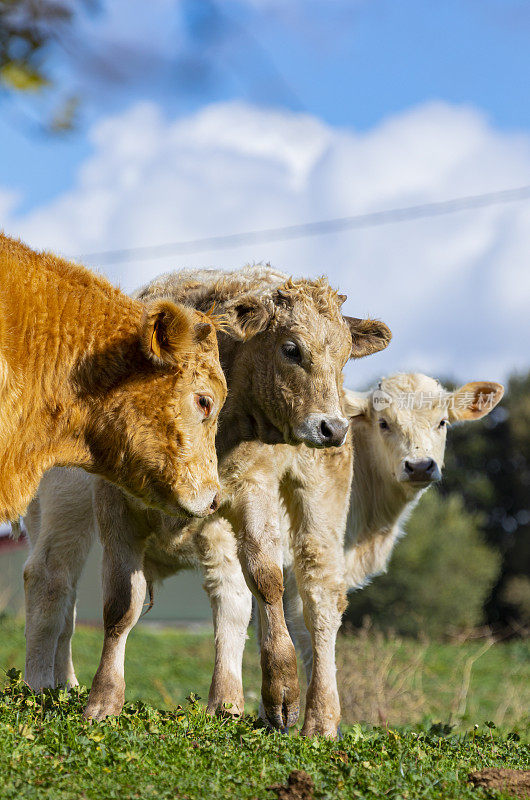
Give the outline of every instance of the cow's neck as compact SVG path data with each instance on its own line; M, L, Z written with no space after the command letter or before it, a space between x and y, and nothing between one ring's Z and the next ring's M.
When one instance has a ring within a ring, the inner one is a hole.
M252 396L251 378L245 356L245 343L237 341L222 333L218 338L220 362L227 382L228 391L227 398L220 414L216 443L216 447L219 460L226 458L243 442L257 439L255 427L248 411Z
M376 533L387 531L396 523L410 501L403 489L379 464L379 460L371 442L371 432L365 430L360 426L354 430L353 438L354 446L354 468L346 544L349 548L364 538Z
M36 489L43 473L54 464L78 464L91 468L93 460L83 434L97 401L89 392L80 391L79 375L90 370L90 363L103 365L111 352L118 362L125 357L140 323L141 308L108 284L82 269L47 266L43 270L37 261L32 264L23 280L11 270L4 270L2 276L2 310L8 309L9 331L2 338L2 355L9 368L9 380L5 387L2 426L5 435L0 442L0 517L14 518L23 512Z
M371 434L360 426L354 430L354 472L345 540L345 581L349 589L362 587L371 577L385 570L393 548L396 541L403 532L402 527L424 490L419 490L412 499L395 480L379 464L379 460L371 442Z

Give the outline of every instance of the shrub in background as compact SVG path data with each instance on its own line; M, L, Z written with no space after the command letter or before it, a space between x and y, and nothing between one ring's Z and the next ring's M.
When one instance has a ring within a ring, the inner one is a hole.
M346 620L359 627L367 614L375 626L383 630L392 630L404 635L417 636L424 633L436 637L455 633L460 630L475 627L483 622L483 606L498 576L500 565L500 555L485 543L481 533L481 515L466 511L463 500L457 493L442 498L434 489L424 495L406 526L407 534L396 545L387 573L374 579L371 585L351 594Z
M503 595L503 599L517 610L519 619L522 626L530 631L530 578L523 575L516 575L507 580Z
M512 632L519 625L525 625L525 583L530 578L530 373L511 375L506 387L507 392L500 406L482 420L472 425L454 425L449 433L444 476L440 489L442 494L461 493L468 511L480 510L484 515L481 525L486 540L502 557L502 564L497 581L485 607L486 620L498 630L506 627Z

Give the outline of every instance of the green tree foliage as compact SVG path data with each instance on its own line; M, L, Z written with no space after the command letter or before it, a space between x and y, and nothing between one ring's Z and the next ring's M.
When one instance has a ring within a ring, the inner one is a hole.
M431 489L421 500L407 525L407 535L397 543L387 573L374 579L372 585L351 594L347 619L355 625L360 625L365 615L369 615L378 627L405 635L416 635L425 632L432 636L439 636L479 625L483 620L483 606L497 577L500 561L499 555L485 543L481 531L481 516L466 511L462 498L456 494L443 497Z
M71 20L72 11L67 3L56 0L0 0L0 82L5 88L23 91L35 91L47 85L49 81L43 64L47 48L53 41L55 28Z
M446 464L441 490L446 495L457 492L463 496L466 508L470 512L482 512L484 521L482 527L487 542L502 555L501 571L486 606L487 621L494 626L500 626L525 622L525 606L524 593L521 588L530 575L530 374L511 376L503 403L481 422L454 427L450 432L446 455Z
M56 133L70 130L75 126L80 97L69 89L65 95L63 82L51 77L50 63L52 50L67 52L63 43L69 40L75 15L79 14L81 7L89 10L97 7L97 0L79 0L78 4L68 0L0 0L0 91L7 95L14 93L37 94L41 100L45 96L48 110L43 115L42 108L36 113L41 122L41 130Z
M503 600L517 609L521 623L526 629L530 629L530 578L522 575L516 575L511 577L506 581L506 585L503 592Z

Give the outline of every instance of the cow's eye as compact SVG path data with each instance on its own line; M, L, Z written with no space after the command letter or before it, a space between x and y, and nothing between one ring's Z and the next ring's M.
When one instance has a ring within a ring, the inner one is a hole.
M210 396L203 394L195 394L195 402L197 406L202 414L204 418L208 418L210 415L213 408L213 400Z
M448 420L444 418L444 419L441 420L438 427L441 429L442 429L448 426Z
M300 364L302 359L302 355L299 347L294 341L288 341L283 344L281 349L283 354L287 359L296 363Z
M387 421L384 419L380 419L379 422L379 426L381 430L387 430L389 429L389 425Z

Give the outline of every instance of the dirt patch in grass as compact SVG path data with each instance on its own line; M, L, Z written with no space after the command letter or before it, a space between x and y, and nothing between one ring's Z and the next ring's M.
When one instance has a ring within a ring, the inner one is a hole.
M530 770L517 770L502 768L490 768L478 771L469 774L469 779L475 787L485 788L488 791L495 791L509 793L521 798L530 798Z
M315 785L313 780L309 774L302 770L293 770L288 777L288 782L287 787L277 783L267 788L276 793L279 800L314 800L314 793Z

